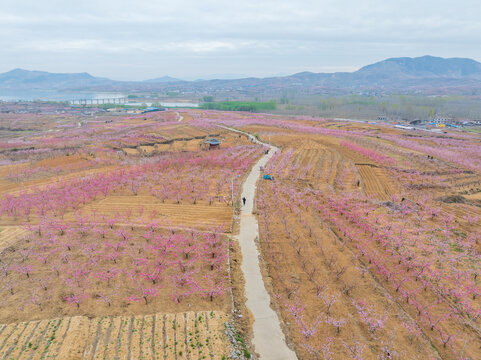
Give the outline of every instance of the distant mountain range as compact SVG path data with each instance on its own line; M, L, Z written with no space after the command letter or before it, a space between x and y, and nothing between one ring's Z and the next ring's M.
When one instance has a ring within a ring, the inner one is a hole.
M164 76L162 77L151 79L145 80L142 82L147 83L169 83L182 81L182 80L168 76Z
M56 73L52 73L40 71L31 71L20 69L14 69L14 70L1 74L0 75L0 89L9 89L13 90L28 89L56 90L67 89L77 89L106 84L113 82L110 79L95 77L87 73L74 73L70 74Z
M20 90L24 89L53 90L135 91L174 90L197 92L235 91L245 94L266 93L273 94L285 91L296 91L309 94L324 93L346 93L364 91L396 92L447 93L481 93L481 63L471 59L461 58L443 58L428 56L414 58L392 58L366 66L354 72L322 73L303 72L287 76L260 78L252 78L185 81L167 76L144 81L118 81L96 77L86 73L62 74L16 69L0 75L0 90Z

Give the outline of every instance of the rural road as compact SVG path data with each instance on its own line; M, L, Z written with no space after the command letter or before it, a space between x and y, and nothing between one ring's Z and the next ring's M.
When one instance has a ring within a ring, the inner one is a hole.
M278 316L270 306L270 297L266 290L260 269L259 254L255 241L258 236L258 223L256 217L252 214L257 185L256 184L261 175L260 166L265 166L268 161L279 148L273 147L259 141L249 134L236 129L220 126L225 129L246 135L254 142L271 147L269 153L263 156L253 167L243 185L241 197L246 197L246 204L241 208L240 225L240 231L238 237L243 259L241 268L245 278L246 305L254 316L253 333L253 344L261 360L284 360L297 359L295 353L286 346L285 338L280 326Z

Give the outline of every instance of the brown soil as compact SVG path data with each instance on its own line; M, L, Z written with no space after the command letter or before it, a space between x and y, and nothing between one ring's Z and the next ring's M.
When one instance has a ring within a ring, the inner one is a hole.
M223 311L191 311L180 313L159 313L136 316L106 316L90 318L83 316L67 317L0 325L0 354L6 359L89 359L166 359L171 360L192 359L219 359L228 352L224 332L224 324L229 318Z
M346 191L365 195L376 203L397 197L410 196L417 200L422 192L405 190L389 169L338 145L338 139L322 136L290 133L282 133L282 129L260 126L250 126L243 129L257 132L265 140L269 133L273 144L283 146L283 153L294 152L283 169L275 169L279 173L272 189L269 183L261 183L264 198L274 206L274 211L266 215L260 208L259 215L261 238L261 249L266 267L265 280L271 294L274 304L288 330L289 340L294 346L300 359L312 359L313 355L303 346L307 341L292 315L286 308L286 304L296 304L297 298L304 307L304 320L308 328L320 314L325 313L327 308L321 297L328 298L336 293L338 297L330 309L328 317L345 322L339 329L323 322L309 341L320 346L326 343L328 338L333 338L330 349L336 359L351 358L349 347L356 342L364 344L363 359L386 357L388 350L391 357L405 359L442 358L453 359L452 351L445 349L438 336L423 325L418 336L407 329L419 323L417 311L400 299L395 289L384 280L373 273L369 264L362 260L357 249L342 236L331 224L321 221L313 209L294 206L295 210L285 209L291 199L282 197L279 188L284 184L300 189L319 189L327 193L339 194ZM386 316L384 328L372 331L367 328L353 302L363 301L377 311L376 316ZM464 229L472 231L472 225L467 226L464 216L477 216L480 208L467 204L442 204L443 211L447 214L455 214L456 222ZM443 175L456 185L448 190L462 191L468 182L476 185L477 176L471 174ZM476 331L464 327L455 321L447 321L445 331L459 334L464 333L472 342L476 337ZM434 171L452 166L436 159L436 166L426 170ZM294 237L288 238L280 213L284 213L284 220ZM465 347L466 353L475 354L476 345L469 346L470 341ZM435 298L434 294L425 294L426 304L433 303ZM440 317L447 309L433 309L433 316ZM434 189L430 195L433 200L438 197L439 190ZM268 234L264 222L268 217L269 223ZM391 264L394 270L398 264ZM322 296L317 296L321 288ZM383 211L381 206L377 211Z
M120 255L114 262L102 257L93 267L89 267L88 297L77 307L73 304L69 304L64 300L70 290L59 277L65 275L52 270L51 265L63 263L59 256L64 252L70 264L85 264L88 257L83 251L81 243L72 244L70 252L61 244L63 240L68 241L66 234L56 240L55 244L39 249L33 240L36 235L30 234L26 237L18 237L6 248L2 250L2 264L12 264L19 263L19 257L25 256L22 264L33 266L28 276L15 271L7 270L6 285L1 290L0 322L7 323L67 316L84 315L88 316L145 314L162 311L175 312L208 309L226 311L230 306L230 292L228 291L222 296L217 296L212 300L195 295L188 296L177 303L172 298L173 285L169 278L177 269L170 265L162 274L161 289L158 296L149 298L147 305L142 301L128 301L127 297L136 295L135 286L126 275L121 273L111 281L107 289L105 281L98 280L93 274L101 269L129 269L132 259L128 257L129 253L141 254L147 258L152 254L140 252L142 244L146 241L143 237L146 228L125 228L124 232L131 238L121 249ZM115 240L115 232L121 229L118 225L111 229L107 228L104 240L94 233L89 233L77 239L82 243L97 242L96 249L100 251L104 245ZM50 256L46 262L37 258L32 254L47 254L55 247L61 247L60 253ZM209 274L211 270L207 267L197 269L201 272L195 276L202 284L202 274ZM98 299L98 294L108 295L111 299L111 305ZM32 297L35 291L39 299L34 302ZM40 280L47 281L44 288ZM164 229L163 234L170 233ZM66 264L65 271L70 268Z
M82 212L87 213L96 213L107 217L115 215L116 213L123 214L131 211L133 215L133 223L137 225L145 224L152 212L156 212L156 220L165 225L181 226L187 228L197 228L207 230L217 227L221 227L225 230L229 229L232 219L232 207L228 206L229 204L215 202L211 205L205 204L180 204L164 203L152 196L148 195L131 196L108 196L107 198L97 201L91 203L82 208ZM144 214L142 218L135 216L142 209Z

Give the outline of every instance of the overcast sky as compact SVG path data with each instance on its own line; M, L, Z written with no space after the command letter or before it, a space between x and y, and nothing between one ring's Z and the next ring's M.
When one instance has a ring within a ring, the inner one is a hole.
M275 0L134 0L1 0L0 19L0 73L16 68L56 72L88 72L96 76L102 76L120 80L140 80L167 75L188 79L217 75L263 76L289 74L302 71L327 72L356 70L362 66L390 57L432 55L446 57L469 57L481 61L481 2L477 0L299 0L295 1Z

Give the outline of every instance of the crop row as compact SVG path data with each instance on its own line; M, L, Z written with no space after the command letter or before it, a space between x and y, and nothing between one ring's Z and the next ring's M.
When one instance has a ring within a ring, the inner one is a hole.
M159 313L151 315L127 316L103 316L90 319L83 316L68 317L0 325L0 356L4 359L139 359L191 360L196 359L220 359L227 351L223 331L226 315L221 312L209 311L211 312Z

